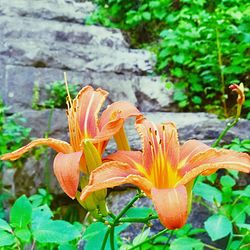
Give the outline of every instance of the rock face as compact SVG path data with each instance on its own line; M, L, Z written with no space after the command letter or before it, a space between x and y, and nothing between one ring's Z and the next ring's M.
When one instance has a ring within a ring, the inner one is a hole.
M87 2L82 3L69 0L16 0L8 1L0 0L0 79L1 83L0 92L6 104L12 108L8 112L16 112L31 109L33 89L35 81L41 88L43 92L43 86L63 79L63 71L67 72L69 83L84 85L90 84L104 88L110 92L109 102L115 101L119 99L130 101L144 111L159 110L170 110L171 98L171 92L166 91L159 77L146 76L152 73L155 61L153 54L143 50L131 50L120 31L116 29L109 29L97 26L90 26L84 25L84 21L94 9L93 3Z

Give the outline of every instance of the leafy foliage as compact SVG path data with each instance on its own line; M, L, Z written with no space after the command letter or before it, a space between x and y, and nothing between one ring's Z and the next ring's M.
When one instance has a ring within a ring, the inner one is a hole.
M239 178L238 171L229 170L226 175L213 174L212 176L206 177L199 177L194 188L194 193L212 204L212 206L202 202L196 199L196 202L200 202L207 207L213 214L204 222L204 227L210 237L213 241L223 238L229 235L231 240L228 241L228 249L238 249L249 241L249 235L247 232L248 225L247 218L250 214L249 198L250 196L250 185L246 186L245 189L237 190L237 181ZM236 245L238 235L241 235L241 239L238 243L236 248L233 246Z
M21 124L26 121L24 120L26 119L22 118L20 114L7 115L7 112L8 108L4 106L1 100L0 101L0 154L3 154L8 152L13 151L21 147L24 143L29 137L30 131L32 129L22 126ZM3 165L3 164L8 167L12 167L12 163L8 162L4 162L4 164L1 160L0 165L0 170L2 169ZM14 164L18 166L18 161Z
M228 149L233 150L240 152L250 152L250 140L246 139L247 140L241 140L238 138L236 138L232 140L230 144L226 145L223 146L223 147Z
M137 1L115 0L96 0L97 11L85 21L90 24L98 23L106 26L119 28L128 32L131 38L133 46L138 47L142 46L156 52L158 61L156 71L164 75L168 83L173 81L175 88L174 99L178 104L181 109L190 111L197 110L204 110L211 111L215 113L221 110L221 105L224 105L224 114L227 115L226 99L229 93L227 86L232 83L241 81L247 83L250 61L248 54L249 33L248 24L250 17L249 12L250 6L249 1L217 0L219 1L198 0L194 1L190 0L182 0L178 1L168 0L147 0ZM250 107L249 100L245 104L245 114ZM232 97L227 100L228 107L232 107Z
M33 93L33 97L32 108L35 109L41 109L48 108L46 109L61 108L67 108L66 103L67 91L65 85L65 83L61 81L57 81L50 84L47 84L45 87L47 97L46 100L40 103L39 101L40 99L40 88L38 83L34 83ZM79 86L75 84L68 85L70 96L74 98L77 94L79 90Z
M47 204L42 203L38 204L37 202L32 203L29 201L32 200L36 200L31 197L29 199L24 195L16 200L13 206L10 211L10 222L0 219L0 246L22 249L33 242L38 249L47 249L51 247L60 246L65 249L65 244L69 244L73 242L75 246L80 239L82 231L82 228L78 223L74 224L70 224L69 222L61 220L52 220L53 213L50 209Z

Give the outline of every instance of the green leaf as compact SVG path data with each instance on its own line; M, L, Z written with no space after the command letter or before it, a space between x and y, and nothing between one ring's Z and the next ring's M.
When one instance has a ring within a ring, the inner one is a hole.
M236 225L240 228L243 228L249 230L250 230L250 224L238 224Z
M36 227L32 229L33 236L35 240L41 243L55 243L59 244L66 243L72 240L79 238L81 235L79 231L72 225L68 222L61 220L57 220L55 221L51 220L45 221L44 219L40 225L36 225Z
M232 232L232 223L226 216L222 215L213 215L207 219L204 224L205 226L205 228L208 234L212 240L213 241L220 239L226 236Z
M175 239L171 244L170 246L170 250L183 250L185 245L185 250L202 250L203 248L203 243L199 240L191 238L186 237L182 237L182 238Z
M184 54L177 54L179 55L175 55L172 57L174 62L176 62L182 64L184 63L185 58Z
M62 244L64 245L60 245L58 248L58 250L77 250L77 246L76 246L69 244Z
M85 240L87 240L85 247L85 250L101 249L101 246L105 235L108 229L107 225L104 224L100 222L95 222L97 223L93 223L88 227L84 233L83 238Z
M147 228L147 229L136 236L133 241L133 245L135 245L139 244L145 240L146 240L149 235L150 231L150 228Z
M193 190L194 194L195 194L202 197L204 199L208 201L213 203L215 201L219 203L221 203L222 199L222 195L221 191L220 191L216 188L204 183L198 182L197 182Z
M247 204L241 203L239 204L235 204L232 208L231 217L232 215L233 220L237 225L240 224L244 224L246 219L245 209L247 208L246 205Z
M232 242L229 247L230 250L239 250L240 249L241 241L232 241Z
M30 240L31 234L29 230L27 229L29 228L16 228L14 232L16 236L17 237L23 242L29 242Z
M32 213L32 229L40 228L39 227L40 225L45 223L50 220L51 217L52 219L53 214L49 207L46 205L41 206L36 208L33 208Z
M174 93L174 97L173 97L175 101L182 101L187 99L187 96L182 90L176 89Z
M150 1L149 4L150 9L151 8L155 8L160 7L161 4L160 1Z
M193 95L192 100L193 103L198 105L202 103L202 99L198 96L194 96Z
M236 183L234 179L230 176L229 175L225 175L221 177L220 180L221 185L225 187L233 187Z
M177 68L179 67L172 69L171 71L172 75L178 77L182 77L184 73L181 68Z
M17 227L22 228L26 227L31 221L32 212L32 208L31 204L25 195L23 195L17 199L11 209L10 214L10 223L13 227Z
M214 173L214 174L207 176L206 175L207 180L211 182L213 185L215 182L217 177L217 173Z
M147 217L150 215L155 215L156 213L153 209L145 207L134 207L130 208L126 213L126 216L131 218L135 218L142 217L142 218Z
M147 21L150 21L151 19L151 13L149 12L143 12L142 15L143 19Z
M238 195L246 197L250 197L250 185L249 185L243 190L239 190L233 191L234 196L235 195Z
M15 239L13 235L5 231L0 231L0 247L7 246L9 246L15 243Z
M1 219L0 220L0 230L9 231L7 232L12 232L12 230L10 226L5 220Z

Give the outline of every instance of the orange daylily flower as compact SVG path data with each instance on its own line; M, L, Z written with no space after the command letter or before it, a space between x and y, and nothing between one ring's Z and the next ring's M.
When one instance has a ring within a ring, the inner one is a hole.
M127 102L116 102L110 105L102 114L98 119L98 114L108 94L109 93L99 88L95 90L90 86L85 86L78 94L73 101L68 93L67 104L68 108L66 112L67 113L69 130L70 143L63 141L50 138L43 138L34 140L27 145L13 152L2 155L0 160L15 160L21 157L25 153L36 146L45 145L50 147L58 152L54 160L54 172L62 188L67 195L73 199L76 195L79 183L80 171L88 175L90 174L86 164L83 152L83 141L89 138L93 139L95 143L94 144L101 156L109 140L113 136L119 136L120 133L124 138L123 124L126 119L132 116L141 116L140 112L131 104ZM129 148L126 144L123 148ZM67 91L68 91L67 82L66 83Z
M224 149L215 149L208 146L197 140L189 140L181 146L179 144L177 130L174 124L170 122L161 125L157 125L145 119L137 119L136 127L142 139L143 147L143 152L137 151L119 151L106 157L108 161L91 173L89 184L83 190L81 196L82 201L93 192L105 188L110 188L121 184L130 183L139 187L152 200L161 222L166 227L170 229L181 228L186 222L191 205L193 183L195 178L201 174L206 175L221 168L233 169L249 173L250 169L250 157L246 154Z
M244 87L243 83L240 83L240 85L234 84L230 85L229 88L233 91L237 92L238 96L237 99L237 103L242 106L245 101Z

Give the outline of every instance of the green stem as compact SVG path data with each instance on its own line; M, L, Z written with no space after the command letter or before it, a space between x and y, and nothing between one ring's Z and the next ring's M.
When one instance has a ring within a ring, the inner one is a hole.
M216 30L216 43L218 54L218 62L220 70L221 85L222 101L223 106L224 110L224 116L227 117L227 109L225 99L225 81L224 77L223 68L222 55L220 42L219 37L219 31L217 27Z
M111 250L115 250L114 237L115 225L111 225L110 232L110 244Z
M231 233L229 237L228 244L227 242L226 250L229 250L230 248L230 246L232 242L233 238L233 234Z
M143 197L143 195L139 190L138 193L135 197L134 195L134 197L122 210L116 217L114 220L114 225L116 225L116 224L119 220L128 210L139 198Z
M232 123L228 123L226 127L222 132L217 139L212 145L212 147L216 147L218 146L220 142L224 137L230 129L236 125L239 119L239 117L237 116Z
M144 218L122 218L118 221L122 223L127 223L129 222L134 223L132 222L138 223L142 223L146 224L151 220L158 219L158 216L156 215L151 215L153 216L149 216Z
M109 235L110 233L110 228L107 230L102 243L101 250L105 250L106 243Z
M49 151L50 150L46 149L45 160L45 166L44 171L45 179L45 183L48 190L50 190L50 170L49 161L49 157L48 153ZM48 138L50 134L51 126L52 119L54 111L54 107L50 109L50 111L48 121L47 131L45 133L45 138Z
M205 247L210 249L217 250L222 250L219 248L217 248L208 244L204 244Z
M170 234L166 243L167 246L169 244L174 232L174 231L173 229L170 233Z
M149 238L130 248L129 250L131 250L135 249L144 244L153 240L162 235L168 231L168 229L165 229L163 230Z
M120 219L128 210L139 198L143 197L143 195L139 189L137 195L134 196L134 197L122 210L114 219L113 217L113 222L109 224L111 225L110 232L110 242L111 250L112 250L116 249L114 247L114 230L117 224L119 224L119 221Z

